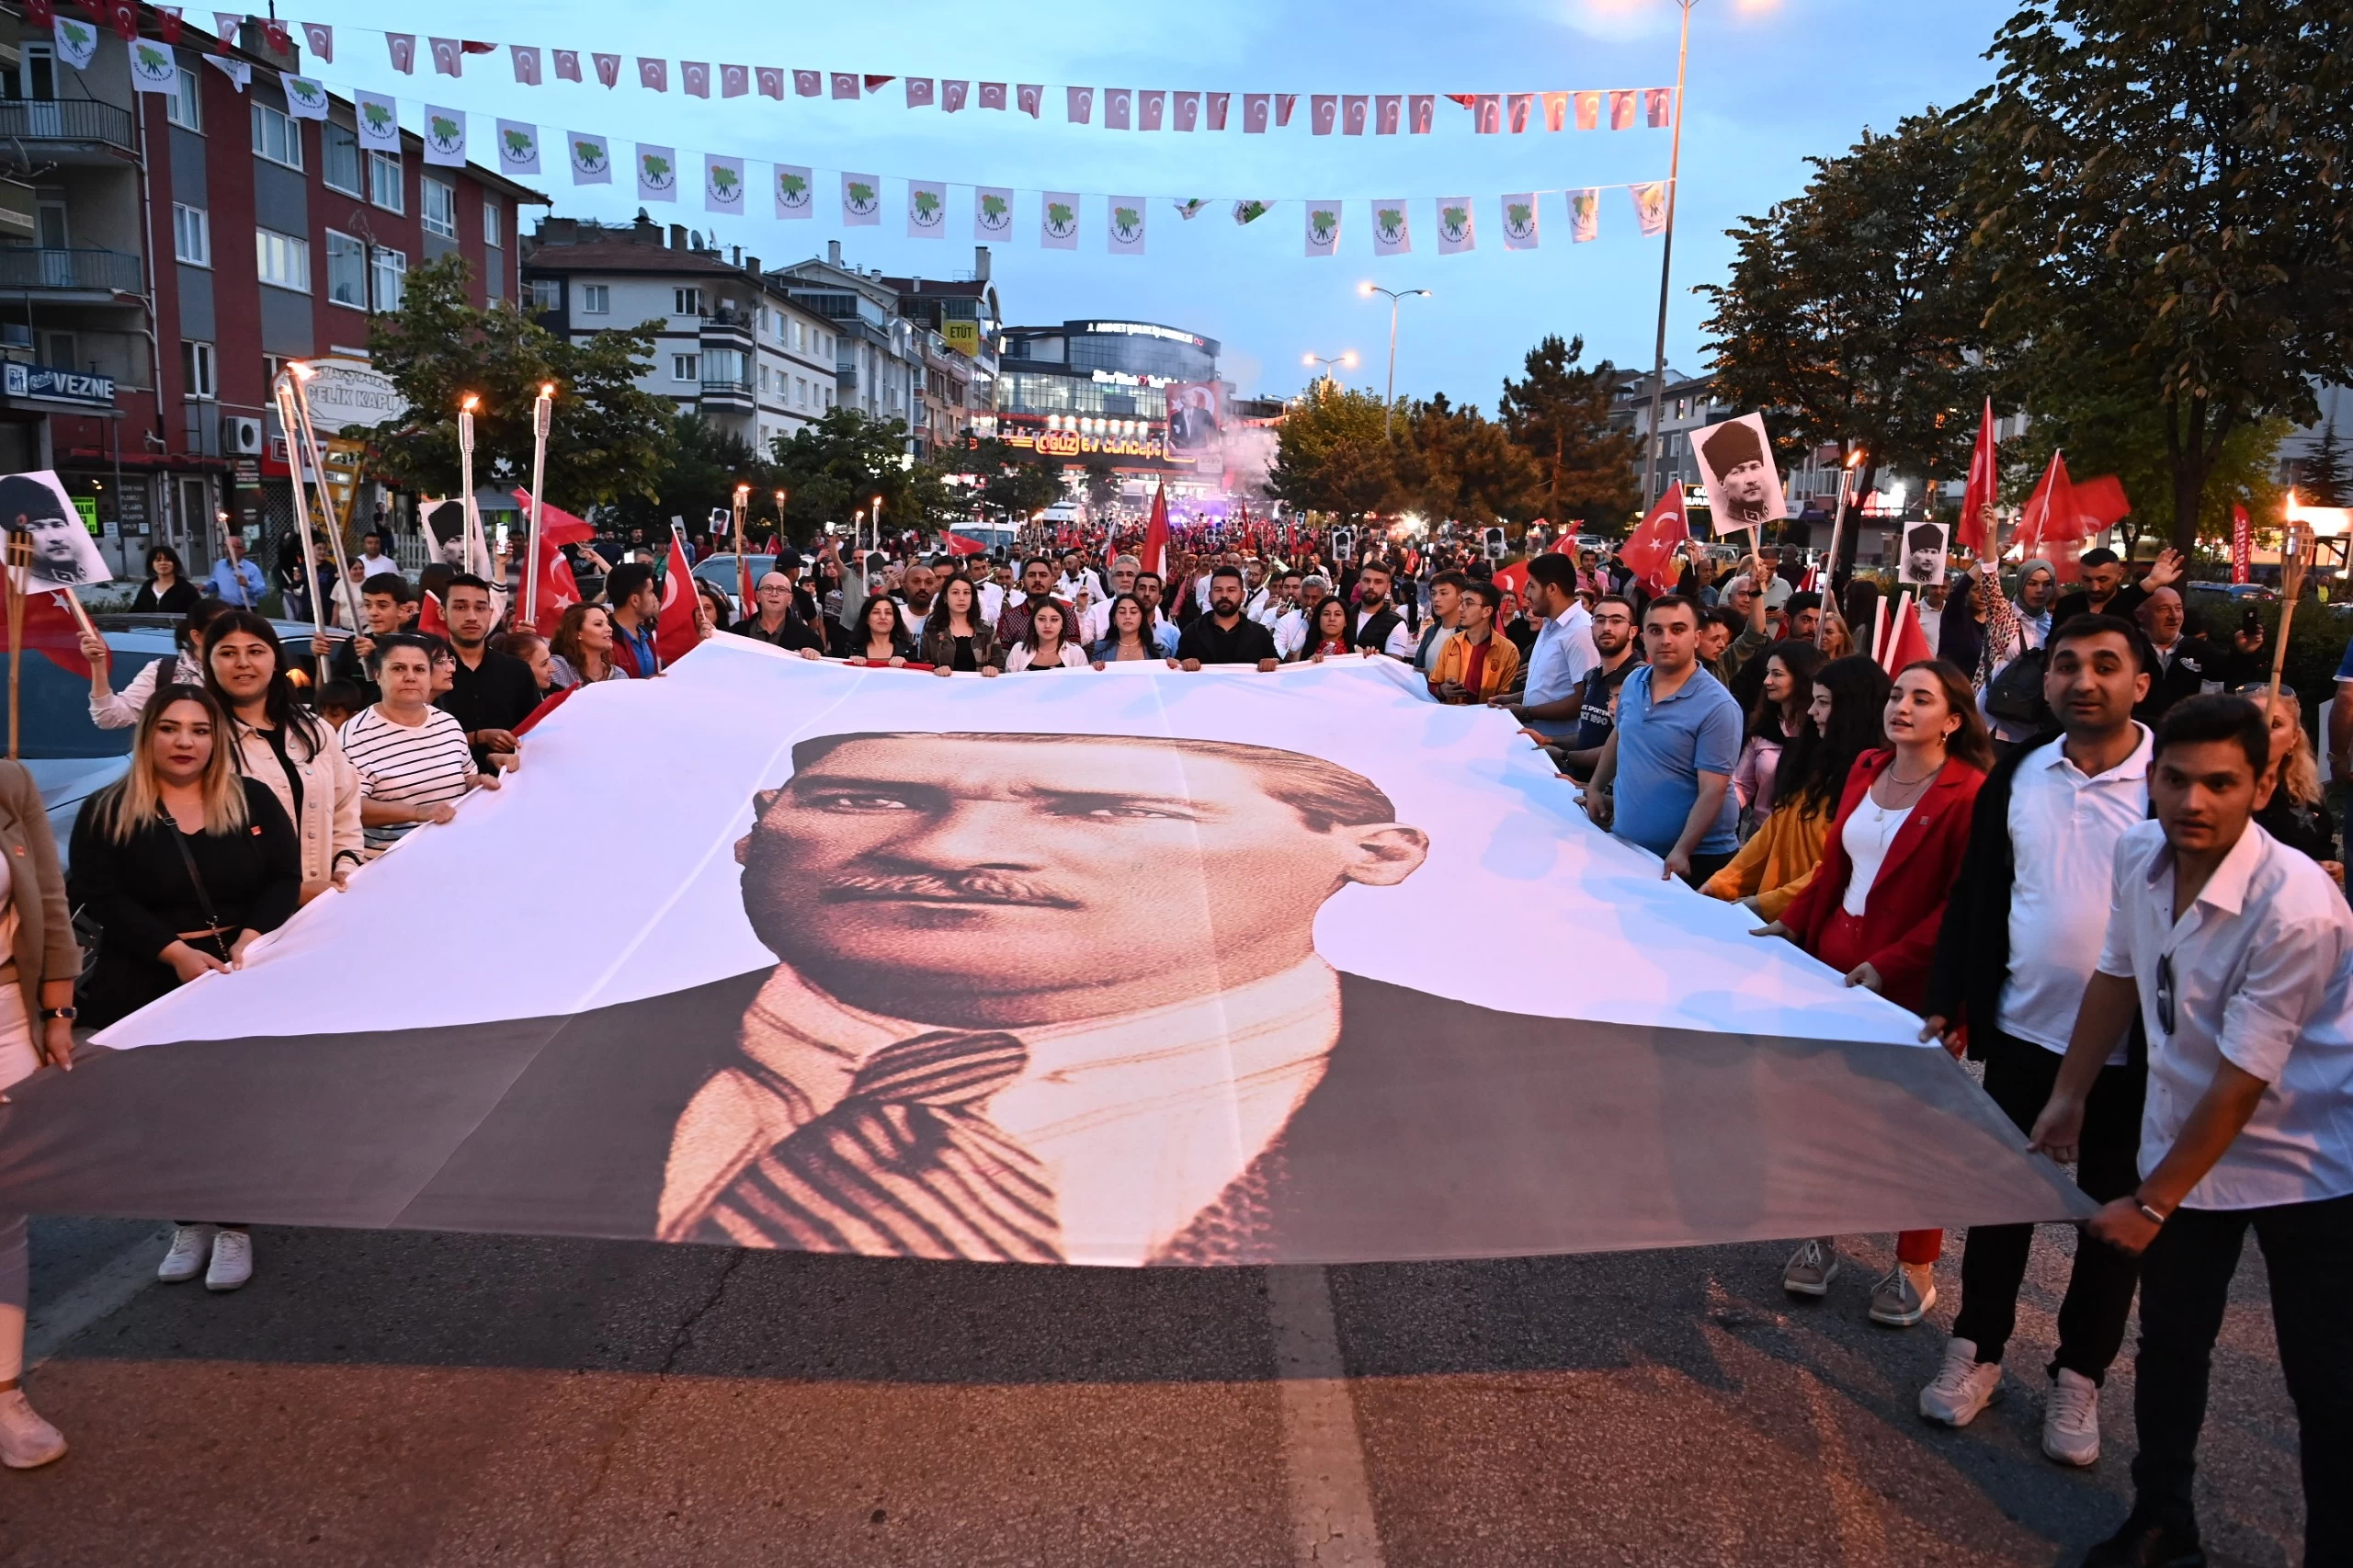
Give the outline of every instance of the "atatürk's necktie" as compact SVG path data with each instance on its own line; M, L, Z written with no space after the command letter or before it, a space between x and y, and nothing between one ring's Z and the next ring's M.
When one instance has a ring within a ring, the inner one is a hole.
M1027 1048L1010 1033L938 1031L894 1043L874 1053L858 1071L846 1096L834 1108L795 1131L742 1171L713 1205L701 1230L705 1240L801 1250L986 1261L1058 1262L1062 1259L1055 1198L1034 1155L989 1120L982 1106L1027 1065Z

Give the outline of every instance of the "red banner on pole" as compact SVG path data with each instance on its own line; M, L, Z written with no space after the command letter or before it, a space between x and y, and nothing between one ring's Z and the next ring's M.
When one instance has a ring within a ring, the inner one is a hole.
M2244 506L2234 506L2233 511L2232 578L2233 584L2244 584L2249 581L2252 551L2251 522L2248 512Z

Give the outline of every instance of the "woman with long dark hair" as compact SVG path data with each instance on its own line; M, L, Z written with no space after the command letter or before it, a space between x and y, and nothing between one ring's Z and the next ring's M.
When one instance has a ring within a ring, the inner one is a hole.
M1002 673L1002 659L992 627L980 611L977 587L969 577L960 574L950 575L938 586L924 627L918 651L921 659L941 676L961 672L995 676Z
M278 635L267 620L247 610L230 609L210 622L204 646L208 687L232 719L229 755L237 772L267 784L295 827L302 856L301 900L306 903L362 862L359 779L334 734L296 699Z
M1922 660L1898 671L1881 718L1888 745L1857 759L1815 877L1782 915L1755 934L1786 937L1857 985L1919 1012L1947 898L1967 847L1975 797L1995 757L1967 674L1942 660ZM1897 1264L1874 1289L1869 1315L1886 1326L1907 1327L1921 1321L1937 1300L1932 1268L1941 1253L1941 1231L1915 1231L1898 1237ZM1784 1290L1811 1297L1824 1295L1838 1266L1831 1237L1804 1243L1785 1267Z
M79 646L91 669L90 718L100 729L127 729L134 726L158 685L180 684L201 686L205 684L202 645L205 631L212 619L229 608L222 599L199 597L175 632L176 653L169 658L153 660L141 669L119 694L109 686L111 651L102 636L91 631L82 633Z
M1857 758L1887 744L1881 723L1892 683L1874 660L1858 656L1829 661L1817 667L1807 686L1811 695L1804 720L1778 757L1773 782L1776 805L1733 858L1700 889L1711 897L1740 903L1767 921L1777 920L1810 881L1822 858L1824 842Z
M267 785L239 774L232 762L231 719L209 689L169 684L157 691L141 716L125 775L87 801L74 825L70 851L72 897L98 922L104 936L83 992L88 1025L104 1028L199 975L237 966L255 939L282 925L300 904L302 853L292 824ZM202 1270L210 1290L235 1290L251 1277L253 1243L244 1225L181 1221L157 1275L166 1282L189 1279Z
M1106 634L1089 651L1094 668L1101 669L1110 662L1164 661L1150 631L1150 615L1136 594L1125 592L1115 595L1108 608Z
M1340 595L1333 594L1317 601L1300 647L1293 656L1292 662L1320 662L1327 656L1344 655L1355 651L1349 606Z
M1749 714L1746 736L1731 786L1749 828L1769 816L1774 805L1776 771L1782 751L1808 723L1807 712L1812 698L1813 674L1826 660L1812 642L1784 641L1771 644L1765 652L1766 671L1758 699Z
M902 667L914 661L916 651L914 642L902 628L898 602L886 594L873 594L867 597L848 634L847 657L868 664Z
M558 629L550 645L555 666L555 683L560 688L627 677L613 660L614 635L609 610L603 605L582 603L567 607L561 617Z
M1023 642L1009 652L1006 665L1007 672L1086 667L1088 663L1085 650L1069 639L1070 617L1060 601L1051 600L1036 607Z
M188 577L185 566L175 548L160 543L150 549L147 557L147 577L134 597L131 610L135 613L185 614L202 597L200 591Z

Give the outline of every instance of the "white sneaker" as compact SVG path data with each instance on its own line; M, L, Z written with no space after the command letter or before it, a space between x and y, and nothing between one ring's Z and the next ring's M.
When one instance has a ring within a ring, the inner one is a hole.
M237 1290L250 1279L253 1270L253 1249L249 1233L241 1230L221 1229L215 1237L205 1278L208 1290L218 1292Z
M195 1278L204 1271L212 1241L212 1228L203 1224L187 1224L176 1227L171 1244L157 1270L157 1278L163 1282L182 1282Z
M59 1431L32 1409L21 1389L0 1392L0 1464L17 1470L35 1468L54 1461L67 1451L67 1443Z
M2083 1467L2093 1465L2100 1455L2099 1386L2072 1369L2059 1369L2047 1401L2042 1431L2042 1449L2047 1457L2063 1464Z
M1918 1412L1924 1419L1955 1427L1965 1426L1999 1396L2002 1385L2002 1368L1999 1362L1979 1362L1976 1344L1958 1336L1949 1341L1938 1374L1919 1392Z

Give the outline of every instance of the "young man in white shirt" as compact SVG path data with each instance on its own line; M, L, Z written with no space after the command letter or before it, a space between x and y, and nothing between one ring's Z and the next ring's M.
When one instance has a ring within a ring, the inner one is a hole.
M2086 1242L2141 1256L2141 1341L2136 1361L2134 1506L2121 1528L2086 1556L2086 1568L2204 1563L2192 1503L2194 1462L2213 1350L2249 1229L2264 1252L2281 1369L2299 1415L2308 1565L2353 1562L2353 1332L2344 1307L2353 1285L2353 908L2318 863L2278 843L2250 820L2276 783L2263 710L2243 698L2206 693L2179 702L2157 727L2149 775L2156 819L2126 832L2117 851L2107 934L2052 1093L2033 1131L2031 1146L2064 1164L2082 1148L2090 1090L2114 1040L2138 1013L2148 1038L2149 1075L2136 1190L2108 1202L2086 1223Z
M1985 1090L2024 1132L2047 1103L2099 953L2103 923L2085 917L2109 895L2117 843L2147 817L2150 732L2132 719L2151 680L2133 628L2109 617L2078 617L2057 633L2050 649L2043 699L2064 729L2061 736L2015 750L1995 767L1977 797L1968 852L1947 904L1926 994L1924 1040L1966 1028L1970 1055L1984 1063ZM2099 1389L2121 1346L2138 1273L2131 1259L2110 1247L2078 1245L2062 1306L2041 1439L2046 1457L2077 1466L2093 1464L2100 1452ZM1918 1396L1923 1419L1965 1426L1996 1397L2035 1231L2032 1224L1971 1227L1961 1265L1962 1301L1940 1370ZM2077 1183L2088 1197L2106 1202L2135 1187L2146 1052L2119 1037L2089 1088Z

